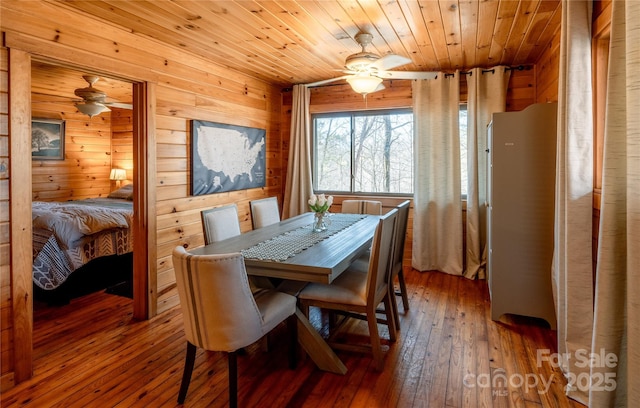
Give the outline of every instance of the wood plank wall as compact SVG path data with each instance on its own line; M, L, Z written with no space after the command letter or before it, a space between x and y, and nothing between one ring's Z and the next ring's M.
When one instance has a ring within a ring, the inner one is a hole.
M314 88L311 89L310 113L315 113L362 110L402 108L408 108L412 107L411 81L401 80L391 81L384 81L385 89L381 91L368 95L366 99L352 90L348 84L344 84ZM507 111L519 111L536 102L537 90L537 66L531 66L521 70L516 69L512 71L507 90ZM461 102L467 102L467 89L465 76L460 76ZM291 96L283 96L283 109L291 109Z
M26 51L44 61L54 60L65 65L135 82L148 81L157 84L157 99L150 102L157 108L152 112L158 125L153 130L157 144L151 149L157 156L156 188L157 194L155 211L157 230L149 232L157 237L157 245L154 249L157 271L157 286L150 289L155 297L158 314L178 304L178 300L170 254L176 245L194 248L203 245L200 210L233 202L238 205L242 231L250 230L249 200L275 195L282 203L281 104L281 90L254 78L227 69L212 61L207 61L185 52L137 35L115 25L93 20L70 10L60 3L36 2L2 4L4 37L6 46ZM190 161L189 122L191 118L266 129L267 151L267 179L265 188L194 197L189 195ZM5 337L12 332L12 321L3 317L11 315L11 287L2 286L2 354L2 378L9 378L14 367L3 362L13 359L11 339ZM7 181L0 178L0 205L8 205L9 194L6 188ZM3 66L3 101L7 101L7 67ZM2 143L7 138L6 109L3 109ZM0 270L5 283L4 275L12 273L4 264ZM2 248L9 248L9 242L2 241ZM10 223L8 216L1 224Z
M32 114L33 118L60 119L65 121L64 160L32 160L32 196L34 201L64 201L107 196L111 190L111 183L109 176L112 165L111 122L111 112L105 112L92 118L79 112L72 100L56 98L54 92L48 91L80 79L80 73L59 67L35 65L32 69ZM73 88L68 91L73 95Z
M122 186L130 183L133 178L134 167L133 158L133 114L132 110L116 108L111 108L110 116L111 118L111 168L116 168L125 169L127 174L126 179L119 184ZM110 181L110 191L115 190L118 186L118 182L114 181Z
M204 209L236 202L242 232L252 229L249 205L251 200L275 195L282 204L280 135L279 131L280 91L264 84L254 93L246 93L246 104L220 101L216 103L213 99L205 99L194 94L179 90L159 87L158 91L157 144L158 175L157 184L157 214L158 232L157 266L158 314L178 303L173 267L170 259L173 248L178 245L194 248L204 245L200 212ZM190 196L190 122L190 118L266 129L266 187L262 188L199 196Z
M10 249L9 178L9 164L8 111L8 53L6 48L0 46L0 320L1 324L0 331L0 366L2 370L0 374L0 392L12 386L13 382L13 315L11 291Z
M560 30L554 36L551 43L547 45L537 64L537 86L535 98L536 103L558 102L558 79L560 51Z

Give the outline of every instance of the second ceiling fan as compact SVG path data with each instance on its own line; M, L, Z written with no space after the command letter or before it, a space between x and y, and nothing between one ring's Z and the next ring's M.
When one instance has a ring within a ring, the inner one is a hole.
M382 56L367 51L366 47L371 44L373 37L371 34L361 32L355 36L355 40L361 47L361 52L348 56L345 61L345 68L343 71L346 75L338 77L307 84L307 86L320 86L329 83L345 79L356 92L364 95L381 90L385 88L382 82L385 79L433 79L437 77L437 72L415 71L390 71L391 69L413 62L408 58L394 54L389 54Z
M89 116L90 118L101 113L101 112L110 111L109 106L126 109L132 109L132 105L127 103L111 102L107 102L107 93L92 86L101 78L94 75L83 75L83 79L90 85L87 87L75 89L74 94L83 99L75 104L79 111Z

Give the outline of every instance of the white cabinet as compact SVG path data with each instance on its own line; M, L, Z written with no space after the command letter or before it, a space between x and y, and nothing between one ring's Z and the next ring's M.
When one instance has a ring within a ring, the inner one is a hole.
M552 265L554 238L554 221L556 122L557 104L534 104L522 111L514 112L494 113L488 129L487 232L488 256L487 267L491 300L491 314L494 321L507 313L540 318L546 320L552 328L556 329L556 319L552 288Z

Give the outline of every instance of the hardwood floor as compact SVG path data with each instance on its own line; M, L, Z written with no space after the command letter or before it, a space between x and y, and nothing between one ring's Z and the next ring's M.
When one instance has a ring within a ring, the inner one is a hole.
M555 334L546 324L535 319L508 317L498 324L490 319L489 295L485 281L473 281L436 272L426 273L411 271L406 275L412 309L406 314L401 311L401 329L397 343L390 345L385 354L385 369L381 372L374 371L371 355L337 352L349 370L344 376L319 371L308 358L300 360L297 370L287 369L285 326L277 328L271 340L271 350L267 352L260 343L247 347L247 353L238 359L239 381L239 407L250 407L582 407L582 405L566 398L562 390L565 382L559 370L545 362L536 364L538 350L555 352ZM175 407L182 373L186 346L179 307L175 308L149 321L134 321L130 299L100 292L74 300L69 305L52 308L36 308L34 315L34 378L2 394L0 406L64 407ZM192 407L223 407L228 405L226 359L222 353L198 351L192 380L184 406ZM328 318L315 309L311 321L325 336L328 329ZM364 321L350 324L349 339L354 340L367 330Z

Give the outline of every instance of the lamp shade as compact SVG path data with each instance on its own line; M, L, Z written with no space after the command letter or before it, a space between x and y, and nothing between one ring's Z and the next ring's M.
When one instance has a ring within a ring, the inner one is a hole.
M117 168L112 168L110 174L110 180L114 180L118 181L125 180L126 178L126 170Z
M357 75L350 77L346 78L346 80L350 85L355 92L363 94L373 93L378 87L382 81L382 78L372 76L368 75Z
M100 103L96 102L87 102L83 103L77 103L76 106L78 110L82 113L87 115L91 118L94 116L98 115L103 112L110 111L108 107Z

